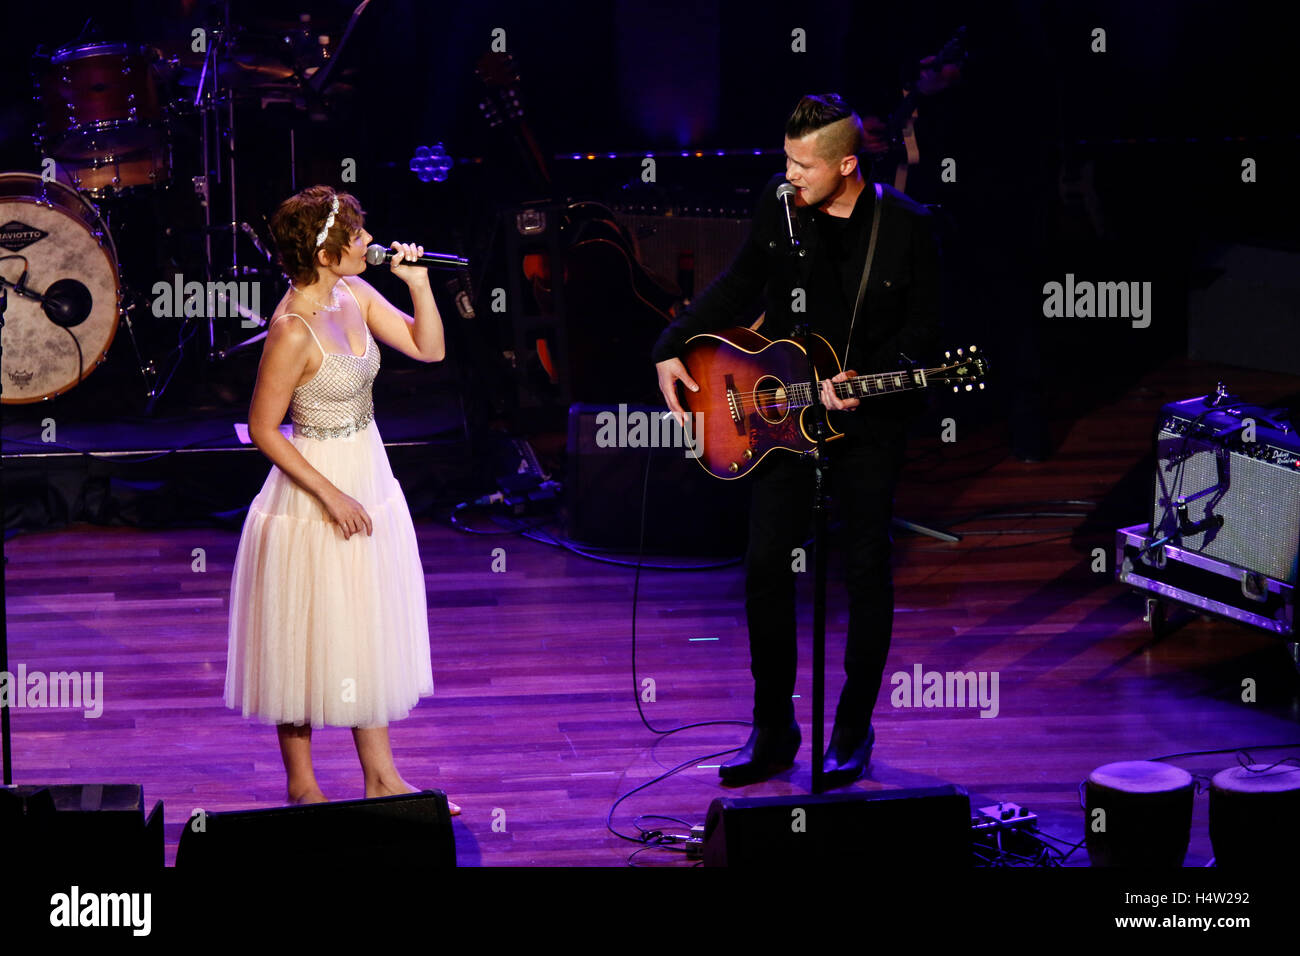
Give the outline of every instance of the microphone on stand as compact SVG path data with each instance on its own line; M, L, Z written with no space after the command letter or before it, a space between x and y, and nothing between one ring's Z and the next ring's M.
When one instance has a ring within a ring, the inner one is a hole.
M785 221L789 248L792 253L801 257L805 256L806 251L801 245L798 235L798 220L793 207L793 198L796 193L796 189L790 182L786 182L777 187L776 194L782 205L785 215Z
M78 280L69 278L57 280L49 286L43 294L27 287L28 269L24 269L17 282L9 282L0 278L0 289L7 285L13 289L16 295L39 302L44 313L51 322L66 328L78 325L86 320L92 311L94 303L93 297L88 287Z
M66 328L80 324L88 318L93 306L93 298L88 288L76 279L60 279L49 286L42 300L42 309L52 322Z
M442 253L425 254L414 261L406 260L401 264L420 266L432 269L463 269L469 267L469 260L463 257ZM394 250L386 248L376 243L368 246L366 253L366 260L368 264L377 266L386 263L398 255Z

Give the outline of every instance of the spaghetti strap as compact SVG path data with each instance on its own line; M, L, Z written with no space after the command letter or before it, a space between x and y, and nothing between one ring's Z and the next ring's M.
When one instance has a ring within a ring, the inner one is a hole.
M324 356L328 354L323 348L315 332L302 316L296 313L285 313L275 320L275 323L286 317L291 316L298 317L303 323L310 333Z
M351 287L350 283L343 279L339 280L347 289L352 296L364 318L365 312Z

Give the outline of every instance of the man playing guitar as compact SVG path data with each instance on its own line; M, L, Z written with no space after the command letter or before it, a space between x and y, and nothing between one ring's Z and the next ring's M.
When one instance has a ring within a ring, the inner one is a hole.
M685 414L675 389L697 387L679 356L690 336L734 325L760 300L765 308L763 334L773 338L789 336L800 323L829 340L846 370L832 379L843 382L859 369L888 369L926 354L938 344L939 260L927 210L888 186L866 183L857 157L867 146L861 119L835 94L802 98L785 125L786 174L772 177L759 199L750 235L732 264L665 331L653 348L661 393L680 422ZM830 482L842 523L849 610L844 683L823 765L826 786L842 786L864 775L875 737L871 719L889 649L893 614L890 529L894 490L903 460L907 420L917 409L917 395L887 395L866 402L836 397L827 380L821 393L834 427L845 435L830 445ZM770 454L754 468L745 587L754 692L753 731L738 755L719 769L724 784L741 785L766 779L791 766L802 741L792 702L797 663L794 552L806 539L811 516L813 473L809 457L786 452ZM787 179L796 188L795 205L804 257L789 256L785 217L776 188ZM865 294L857 306L875 208L879 201L881 216Z

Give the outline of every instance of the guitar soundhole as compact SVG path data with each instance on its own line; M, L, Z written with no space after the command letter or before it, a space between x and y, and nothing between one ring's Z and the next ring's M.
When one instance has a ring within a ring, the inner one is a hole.
M770 424L775 424L784 420L789 413L789 402L783 383L771 376L765 376L756 383L753 394L754 408L763 419Z

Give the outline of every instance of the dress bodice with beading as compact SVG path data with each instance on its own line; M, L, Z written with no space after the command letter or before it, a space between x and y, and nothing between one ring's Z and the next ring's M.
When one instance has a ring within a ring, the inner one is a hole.
M325 351L310 324L295 313L286 313L281 319L293 315L305 324L322 353L321 365L311 379L294 390L289 408L295 434L317 439L342 438L365 428L374 418L372 386L381 364L378 346L367 325L366 332L367 347L363 355L358 356L351 352L334 353Z

